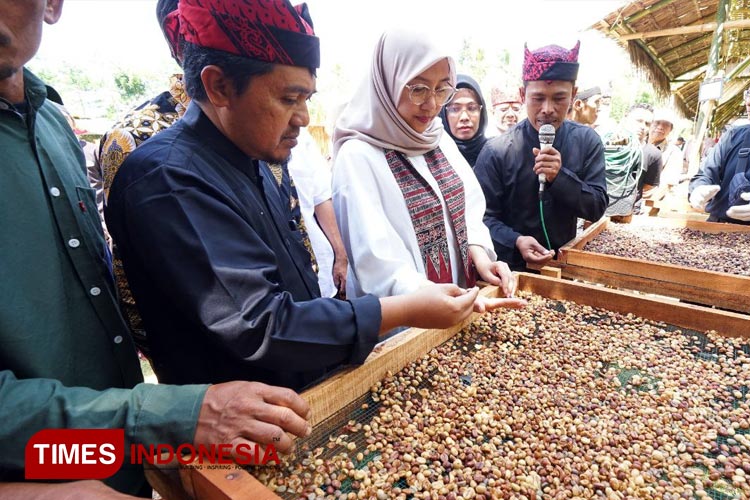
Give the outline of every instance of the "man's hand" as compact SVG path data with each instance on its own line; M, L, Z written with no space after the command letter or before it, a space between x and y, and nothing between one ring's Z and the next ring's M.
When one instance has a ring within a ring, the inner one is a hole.
M537 240L531 236L519 236L516 241L516 246L524 260L527 262L537 264L542 264L550 260L554 257L554 251L548 250L537 242Z
M333 282L338 291L337 297L345 297L348 265L348 259L344 251L343 255L336 254L333 265L332 272L332 276Z
M83 481L76 481L54 484L26 482L22 483L0 483L0 498L8 500L133 500L139 498L118 492L98 480L87 480Z
M561 155L557 150L550 146L548 146L541 150L538 148L533 148L533 153L535 157L534 173L537 175L541 173L545 175L548 184L553 182L559 173L562 164Z
M307 421L310 416L310 408L306 401L290 389L272 386L256 382L242 382L238 381L213 385L208 388L200 411L194 440L196 445L223 444L232 444L235 451L238 444L261 445L273 444L278 452L287 453L291 451L293 442L287 433L302 437L309 435L311 427Z
M425 280L416 291L403 295L399 295L380 298L381 308L381 321L380 334L385 333L399 326L409 326L423 328L447 328L461 322L471 314L473 306L479 291L477 287L469 290L465 290L453 284L436 284Z
M714 198L721 189L719 185L700 185L695 187L689 197L689 203L695 210L705 212L706 206L710 200Z
M726 213L727 217L738 220L743 221L750 221L750 203L747 204L734 206L729 208ZM740 198L746 201L750 201L750 193L740 193Z
M431 283L404 297L408 297L410 304L408 308L410 319L407 325L423 328L447 328L462 321L471 314L479 289L475 287L467 291L453 284L437 284Z

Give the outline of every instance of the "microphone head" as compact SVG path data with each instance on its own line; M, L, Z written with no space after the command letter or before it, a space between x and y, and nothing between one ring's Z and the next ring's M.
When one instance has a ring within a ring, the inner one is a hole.
M555 136L555 129L553 125L549 124L545 124L540 127L538 132L540 145L542 148L546 146L550 146L553 144Z

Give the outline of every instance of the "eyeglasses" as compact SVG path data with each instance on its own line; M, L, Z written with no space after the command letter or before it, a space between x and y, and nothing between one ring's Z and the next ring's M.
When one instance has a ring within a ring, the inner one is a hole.
M444 86L434 90L428 86L423 84L416 84L412 85L404 85L409 91L409 98L412 103L419 106L425 103L429 98L433 94L437 105L441 107L453 97L456 92L456 89L450 85Z
M522 103L501 103L494 106L494 110L498 110L501 112L506 112L510 109L511 109L516 112L520 112L522 107Z
M459 115L465 112L469 115L475 116L479 114L482 108L482 106L476 103L469 103L465 105L457 104L450 104L446 106L446 113L453 115Z

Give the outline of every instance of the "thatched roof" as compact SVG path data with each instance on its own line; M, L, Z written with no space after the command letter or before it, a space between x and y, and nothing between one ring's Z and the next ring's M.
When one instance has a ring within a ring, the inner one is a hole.
M627 49L634 64L644 72L660 96L666 97L674 94L676 107L687 117L694 118L699 108L698 93L707 71L710 49L716 27L718 0L639 0L628 4L611 13L592 27L617 41ZM728 0L729 8L726 18L724 37L718 56L718 68L723 71L725 80L723 92L713 119L713 127L718 128L732 118L744 112L741 94L747 85L750 74L746 67L750 59L750 0Z

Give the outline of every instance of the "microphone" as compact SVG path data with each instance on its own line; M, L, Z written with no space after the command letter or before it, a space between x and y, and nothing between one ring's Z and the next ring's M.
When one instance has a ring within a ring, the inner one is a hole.
M538 133L540 145L540 149L542 149L553 144L555 136L555 129L553 125L549 124L543 124L539 129ZM540 196L544 189L546 181L546 177L544 173L539 173L538 176L539 186L539 190Z

